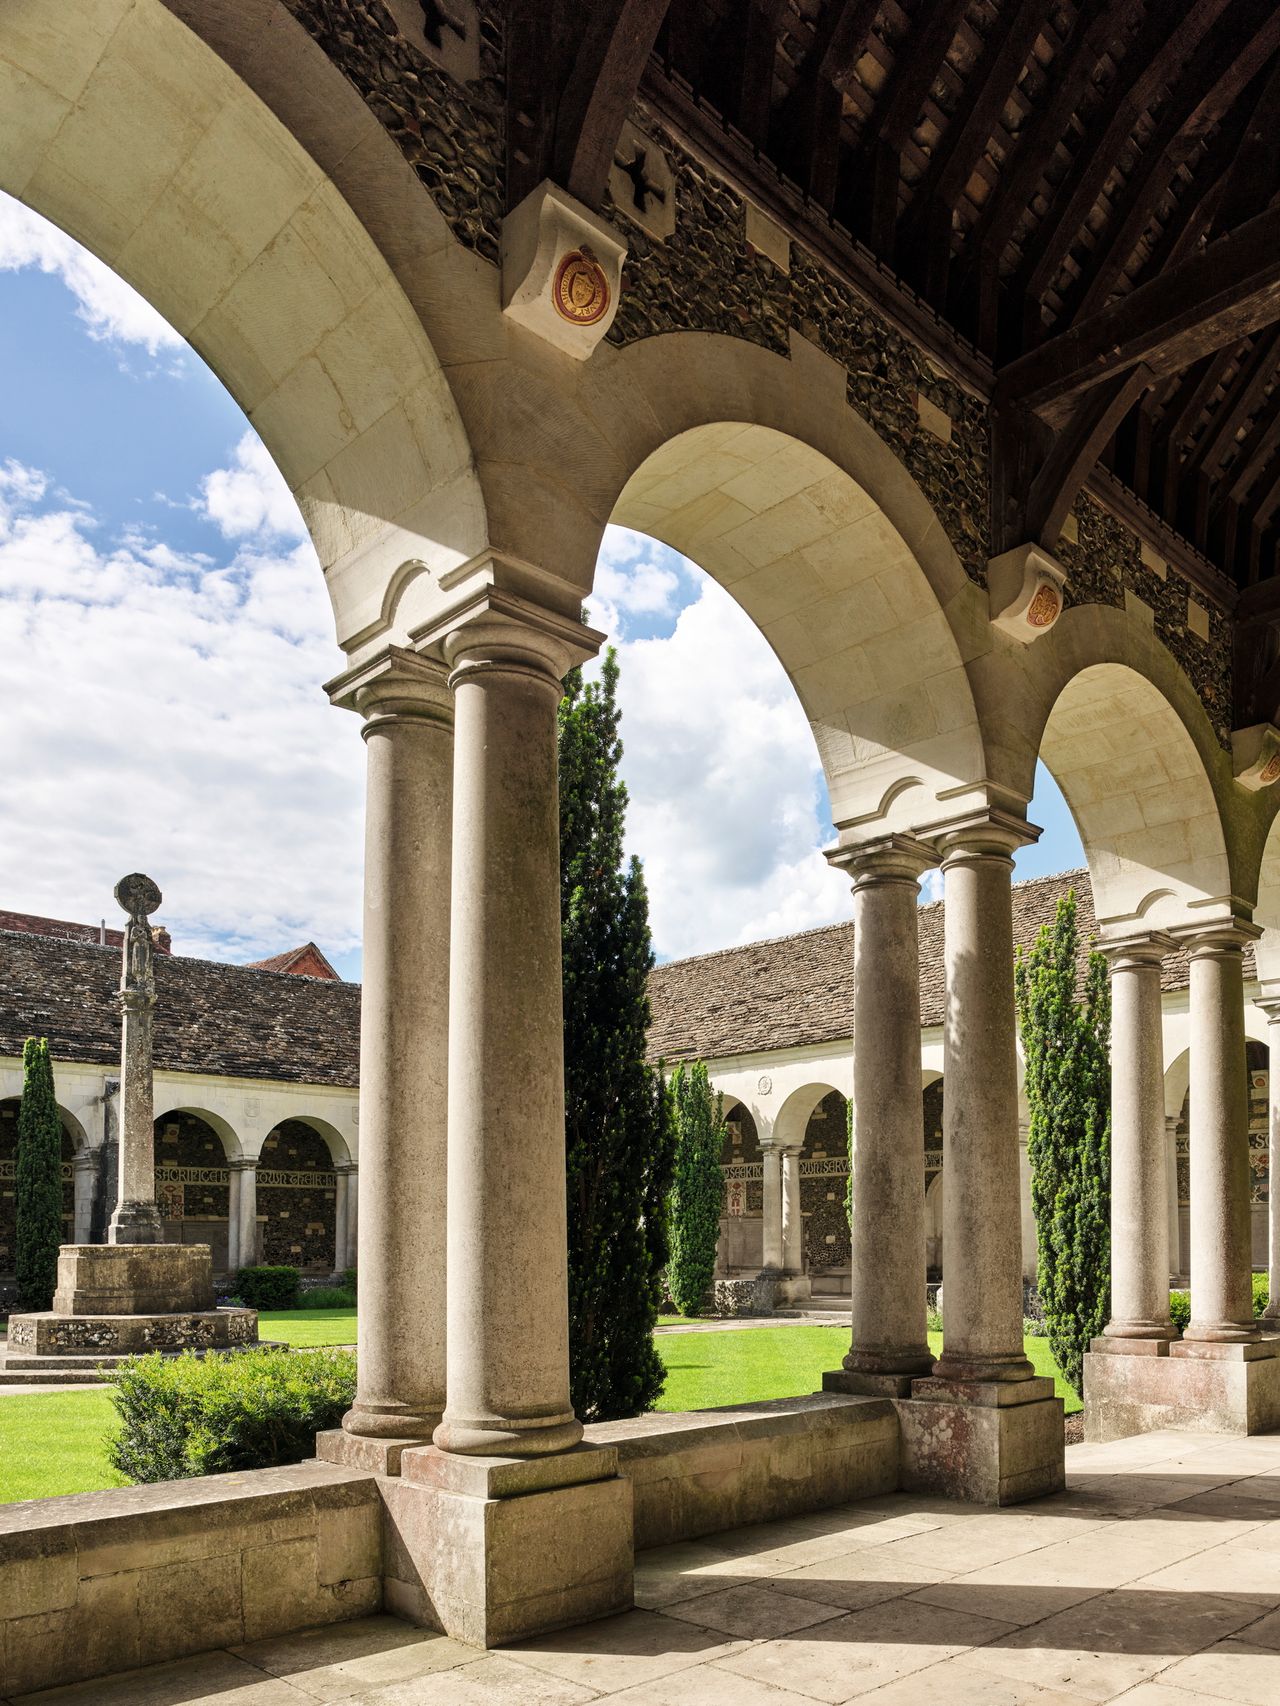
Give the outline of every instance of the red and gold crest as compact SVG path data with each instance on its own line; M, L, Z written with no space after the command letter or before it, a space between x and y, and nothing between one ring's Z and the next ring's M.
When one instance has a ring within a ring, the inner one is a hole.
M564 319L576 325L587 326L597 323L607 312L610 299L608 282L603 269L586 247L570 252L563 257L556 271L552 289L553 301L557 311Z

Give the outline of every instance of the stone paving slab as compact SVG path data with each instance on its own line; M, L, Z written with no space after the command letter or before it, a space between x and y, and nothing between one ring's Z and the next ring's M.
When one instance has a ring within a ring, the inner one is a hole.
M1114 1701L1130 1706L1280 1706L1280 1436L1228 1441L1173 1433L1069 1450L1066 1494L998 1512L899 1494L642 1553L637 1560L637 1610L488 1655L382 1615L21 1698L77 1706L566 1706L601 1699L618 1706L1070 1706Z

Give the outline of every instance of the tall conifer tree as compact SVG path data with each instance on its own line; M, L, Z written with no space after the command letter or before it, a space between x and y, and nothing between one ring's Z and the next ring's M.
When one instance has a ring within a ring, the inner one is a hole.
M675 1131L675 1172L670 1211L671 1249L667 1280L672 1298L682 1315L698 1312L714 1275L723 1198L723 1176L721 1165L725 1135L722 1095L712 1091L705 1063L698 1061L677 1066L670 1083L671 1118Z
M1088 955L1082 998L1077 997L1078 928L1076 898L1073 890L1058 901L1054 923L1042 927L1029 953L1018 952L1015 981L1026 1069L1025 1087L1030 1114L1028 1153L1038 1244L1037 1282L1051 1345L1061 1373L1080 1392L1084 1357L1092 1338L1101 1333L1110 1313L1110 990L1105 959L1095 951Z
M647 1064L648 975L653 963L646 888L639 860L623 858L627 791L618 774L620 755L617 654L610 647L599 679L588 684L577 669L567 677L559 724L559 755L571 1390L576 1412L588 1422L630 1416L652 1408L661 1393L665 1371L652 1341L667 1253L666 1203L671 1173L671 1141L661 1074Z
M62 1240L61 1121L56 1102L52 1066L46 1040L29 1038L23 1049L23 1089L19 1111L15 1177L16 1243L15 1271L20 1308L30 1311L49 1310L56 1287L58 1253Z

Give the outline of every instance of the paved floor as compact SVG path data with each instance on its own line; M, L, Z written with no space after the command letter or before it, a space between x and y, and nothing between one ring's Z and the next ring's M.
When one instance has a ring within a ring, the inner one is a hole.
M89 1706L306 1706L317 1701L379 1706L570 1706L604 1697L615 1706L835 1706L852 1699L873 1706L1065 1706L1119 1700L1126 1706L1277 1706L1280 1701L1280 1435L1241 1441L1167 1432L1108 1446L1069 1449L1070 1490L1053 1499L994 1513L899 1494L640 1555L635 1612L487 1655L383 1617L256 1644L27 1698Z

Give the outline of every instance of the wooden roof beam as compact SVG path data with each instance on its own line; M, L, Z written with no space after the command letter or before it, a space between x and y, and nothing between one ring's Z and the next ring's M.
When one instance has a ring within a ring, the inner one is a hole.
M783 151L791 173L813 199L828 212L834 207L838 182L844 88L848 86L874 23L880 0L827 0L817 22L814 38L802 64L795 86L776 116L775 130L784 144Z
M587 12L580 43L558 106L551 175L588 206L597 206L603 196L621 130L671 0L619 0L613 7L597 6Z
M1269 209L1180 266L1152 280L1000 370L996 386L1004 396L1032 408L1051 425L1070 415L1076 396L1140 362L1157 378L1175 371L1280 319L1280 208Z
M1240 429L1257 407L1280 362L1280 330L1273 330L1259 337L1248 359L1242 362L1237 376L1219 408L1211 418L1206 432L1186 466L1212 474L1228 452Z

